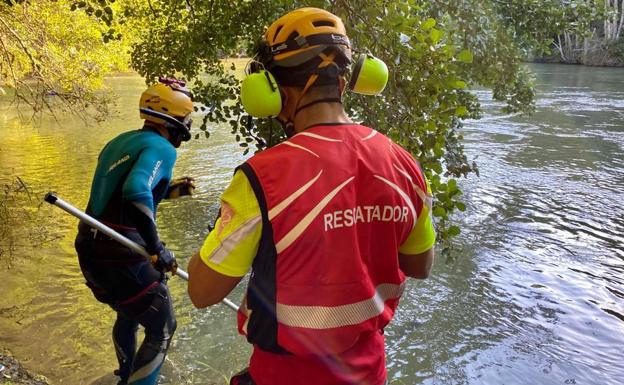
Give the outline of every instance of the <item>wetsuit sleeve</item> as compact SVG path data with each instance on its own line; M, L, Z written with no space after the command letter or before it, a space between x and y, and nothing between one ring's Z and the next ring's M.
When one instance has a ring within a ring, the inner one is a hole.
M127 207L129 217L132 219L135 224L138 233L145 242L146 246L145 247L149 254L152 255L156 254L158 249L162 246L158 233L155 221L146 213L142 211L140 207L139 207L134 204L132 204Z
M259 204L248 180L244 173L239 170L235 174L229 186L224 192L221 198L221 212L213 230L209 234L200 250L200 257L207 266L221 274L233 277L241 277L245 275L251 266L254 258L257 254L262 232L262 222Z
M426 197L423 202L423 207L418 217L415 225L405 242L400 246L399 251L400 253L413 255L422 253L434 246L436 238L435 231L431 219L432 193L428 181L425 180L427 188Z

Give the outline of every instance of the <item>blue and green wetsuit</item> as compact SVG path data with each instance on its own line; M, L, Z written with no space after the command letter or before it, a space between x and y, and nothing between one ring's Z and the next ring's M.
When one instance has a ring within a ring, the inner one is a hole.
M176 326L169 293L160 273L143 257L81 222L75 244L81 268L89 286L97 299L110 305L117 313L117 319L113 328L113 338L120 367L118 373L121 379L120 384L156 384L159 372ZM158 133L147 128L141 130L126 132L111 140L100 153L92 185L87 213L143 246L151 255L162 246L156 227L155 215L159 202L167 196L176 154L174 146ZM144 341L136 353L136 334L139 324L144 326L146 334Z

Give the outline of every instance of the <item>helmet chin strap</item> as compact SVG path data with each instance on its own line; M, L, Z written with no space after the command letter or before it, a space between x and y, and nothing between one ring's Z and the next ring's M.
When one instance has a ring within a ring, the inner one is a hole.
M175 126L167 122L164 125L168 132L169 137L168 141L175 147L178 148L183 141L187 141L190 139L189 135L182 132Z
M342 104L342 99L339 97L333 97L331 98L324 98L315 100L304 105L299 107L295 112L295 115L302 110L319 103L338 103Z
M321 99L308 103L303 106L299 106L304 96L311 86L315 83L319 76L317 73L311 75L305 85L303 90L298 97L295 106L295 111L288 119L284 120L278 118L288 138L289 138L295 134L294 120L295 120L297 114L302 110L315 104L325 102L341 102L341 98L329 98ZM321 69L333 64L338 52L333 51L329 54L319 53L319 56L322 60L316 69Z
M288 120L284 120L278 117L274 118L281 124L285 134L287 138L291 138L296 132L294 128L294 124L292 121Z
M166 114L146 108L142 108L139 110L143 113L163 120L164 122L163 126L167 131L169 135L170 139L169 140L174 146L178 147L181 142L185 141L189 141L191 138L190 132L190 128L192 120L188 119L182 122L175 118Z

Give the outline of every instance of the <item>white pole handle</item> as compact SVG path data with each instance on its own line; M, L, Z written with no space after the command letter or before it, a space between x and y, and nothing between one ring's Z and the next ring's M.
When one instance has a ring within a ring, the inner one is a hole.
M45 201L58 207L70 214L76 217L90 226L96 229L148 259L151 260L151 257L144 247L131 240L92 217L76 208L70 204L59 198L54 194L50 192L45 195L44 199ZM238 311L238 306L233 302L227 298L223 298L222 302L234 311ZM175 273L176 275L185 280L188 281L188 273L178 268Z

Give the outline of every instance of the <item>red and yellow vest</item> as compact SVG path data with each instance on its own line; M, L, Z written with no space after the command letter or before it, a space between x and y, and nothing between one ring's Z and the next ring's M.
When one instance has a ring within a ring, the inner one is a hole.
M410 154L383 135L368 127L350 124L314 126L282 143L251 158L240 168L247 176L259 202L263 219L263 231L258 254L254 260L246 300L239 311L239 331L247 336L248 341L268 352L300 355L305 354L338 354L355 345L361 335L383 329L393 317L404 287L405 276L399 268L398 250L412 230L423 207L423 198L427 189L425 180L417 163Z

